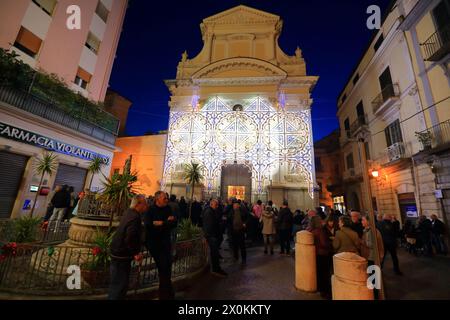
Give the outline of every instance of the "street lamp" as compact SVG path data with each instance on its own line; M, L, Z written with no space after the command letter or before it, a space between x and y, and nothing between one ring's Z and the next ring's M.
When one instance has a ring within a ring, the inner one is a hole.
M371 173L374 178L378 178L379 174L380 173L376 170L373 170Z

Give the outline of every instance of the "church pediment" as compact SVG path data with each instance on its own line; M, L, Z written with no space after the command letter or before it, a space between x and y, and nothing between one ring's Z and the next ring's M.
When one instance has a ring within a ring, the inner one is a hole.
M273 24L277 23L280 19L280 17L266 12L248 7L243 5L238 6L230 9L220 13L204 19L204 24L225 25L237 25L266 24Z
M279 77L283 78L287 77L287 73L278 67L268 62L252 58L232 58L230 59L221 60L208 65L194 73L191 79L220 78L236 78L259 77Z

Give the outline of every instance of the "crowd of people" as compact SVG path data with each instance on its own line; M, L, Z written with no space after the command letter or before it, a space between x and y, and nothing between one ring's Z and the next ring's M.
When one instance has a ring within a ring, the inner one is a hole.
M307 230L313 234L316 251L317 285L322 297L331 298L332 258L334 254L344 252L353 252L367 259L370 266L376 263L375 240L377 243L379 258L382 267L387 253L391 255L394 272L402 276L397 255L398 244L403 245L411 254L421 252L427 255L438 254L446 254L448 250L444 239L445 225L433 214L430 219L421 215L416 224L407 219L402 229L395 216L378 214L375 222L376 230L372 233L369 216L353 211L345 213L327 207L325 211L320 207L307 211L296 210L292 212L287 201L283 201L280 208L271 201L264 203L260 200L253 204L232 198L224 202L220 199L211 199L207 202L197 201L194 197L192 204L184 199L159 191L155 195L147 198L141 194L132 200L130 208L124 213L111 245L111 279L109 299L124 299L127 290L132 260L141 263L143 247L148 249L155 261L159 276L159 299L174 299L174 292L171 282L172 259L174 254L177 233L176 226L179 221L190 218L192 223L202 228L210 252L211 272L218 277L226 277L227 273L221 267L222 256L219 250L225 242L234 259L245 266L247 261L247 246L252 245L261 246L263 255L274 255L276 243L279 247L279 256L289 256L294 250L295 237L298 231ZM85 196L85 191L75 195L73 188L66 185L56 187L50 201L44 221L56 221L56 224L76 214L78 202ZM145 233L145 242L141 237Z

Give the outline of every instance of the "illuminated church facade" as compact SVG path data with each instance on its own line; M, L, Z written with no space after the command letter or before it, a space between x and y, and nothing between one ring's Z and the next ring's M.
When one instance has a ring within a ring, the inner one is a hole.
M306 65L299 47L292 56L285 54L277 44L282 28L282 21L279 16L241 5L205 19L201 25L204 47L196 57L189 59L186 51L178 65L176 79L165 81L171 93L169 105L170 116L161 187L166 191L179 196L190 196L189 188L183 179L183 165L193 162L201 164L204 178L195 191L195 198L220 197L224 199L234 197L251 201L272 199L278 206L287 198L291 208L310 208L317 205L317 198L314 194L315 185L313 139L311 121L311 93L319 77L306 75Z

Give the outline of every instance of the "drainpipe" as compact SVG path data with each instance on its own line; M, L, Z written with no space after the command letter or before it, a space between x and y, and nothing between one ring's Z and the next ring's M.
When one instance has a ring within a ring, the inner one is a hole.
M416 192L416 206L419 214L421 214L421 201L420 188L420 184L418 175L418 171L416 165L415 159L412 156L412 166L411 168L412 172L413 182L415 186Z

